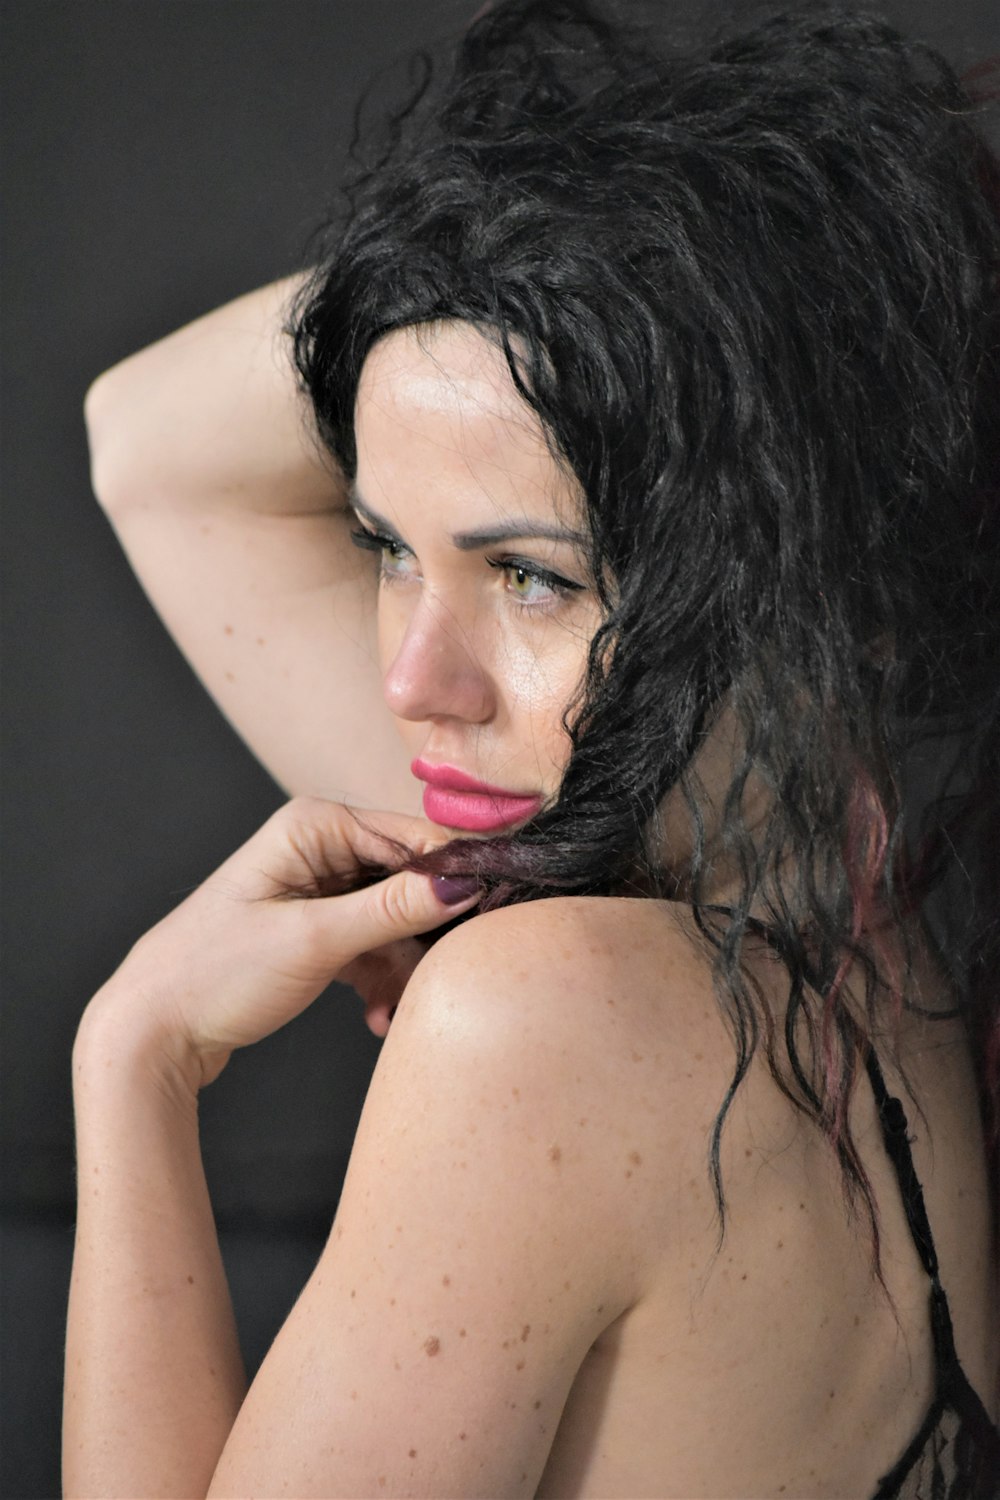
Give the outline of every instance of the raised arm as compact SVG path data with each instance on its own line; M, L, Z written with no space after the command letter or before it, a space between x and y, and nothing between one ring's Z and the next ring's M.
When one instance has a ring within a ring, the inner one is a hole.
M239 298L115 366L96 381L85 402L95 490L139 579L165 624L220 708L275 779L291 793L307 793L408 812L419 808L419 798L381 695L374 636L374 576L351 544L342 481L317 441L307 403L297 387L284 325L297 283L288 279Z

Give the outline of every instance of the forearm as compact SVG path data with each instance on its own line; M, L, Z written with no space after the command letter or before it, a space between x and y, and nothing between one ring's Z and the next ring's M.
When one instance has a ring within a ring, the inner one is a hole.
M110 1019L85 1018L74 1053L74 1093L77 1135L78 1207L67 1338L63 1457L66 1496L187 1498L204 1495L246 1391L246 1381L200 1153L195 1091L164 1066L152 1048L130 1044Z
M286 328L291 304L302 278L288 278L253 291L203 316L126 359L100 376L88 393L85 406L95 492L116 523L133 512L158 507L281 515L329 509L342 490L335 469L316 438L311 411L299 389Z

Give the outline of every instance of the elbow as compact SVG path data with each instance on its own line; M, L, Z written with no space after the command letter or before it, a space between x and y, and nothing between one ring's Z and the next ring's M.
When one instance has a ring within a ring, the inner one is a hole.
M108 512L122 509L134 489L130 476L132 467L129 461L123 398L118 373L119 367L115 367L100 375L89 387L84 400L84 418L89 449L91 484L95 495L104 510Z

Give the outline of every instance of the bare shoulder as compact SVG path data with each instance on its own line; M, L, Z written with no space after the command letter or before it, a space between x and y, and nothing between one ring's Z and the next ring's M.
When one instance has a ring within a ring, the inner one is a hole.
M629 1219L636 1244L662 1245L672 1237L670 1217L680 1211L678 1164L691 1165L682 1181L706 1186L706 1163L712 1126L733 1071L733 1050L715 999L706 961L691 939L684 912L665 903L605 898L554 898L479 916L445 936L417 968L394 1021L386 1051L408 1056L400 1075L411 1079L426 1066L454 1081L459 1094L471 1086L471 1096L463 1107L453 1095L450 1105L492 1120L499 1149L508 1152L510 1127L546 1144L546 1159L561 1166L564 1182L588 1216L604 1204L611 1219Z
M506 908L471 919L434 945L416 972L406 998L411 1007L461 1007L491 1026L558 1035L582 1055L596 1039L603 1055L615 1035L624 1047L643 1034L661 1029L676 1053L689 1043L699 1052L710 1038L722 1038L708 964L694 940L688 909L666 902L598 897L558 897Z
M215 1483L218 1494L244 1493L252 1475L256 1493L529 1495L536 1493L574 1383L596 1339L647 1297L672 1229L679 1179L662 1120L672 1074L686 1071L644 1025L642 1007L628 1003L647 946L666 970L683 963L680 935L652 911L633 917L613 903L554 900L476 918L442 938L414 973L383 1047L361 1118L333 1230L316 1270L255 1381Z

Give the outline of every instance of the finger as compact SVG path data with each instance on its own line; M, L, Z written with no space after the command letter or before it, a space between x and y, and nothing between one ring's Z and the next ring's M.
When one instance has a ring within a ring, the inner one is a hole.
M348 878L365 866L379 865L391 869L401 867L415 854L422 854L449 842L450 836L439 827L420 817L381 811L356 810L341 804L310 797L297 797L287 804L276 816L292 854L292 863L301 862L316 877L334 874Z
M369 1030L378 1038L384 1040L388 1033L393 1013L396 1007L395 1002L386 999L373 1002L366 1001L364 1011L364 1020Z
M405 862L412 854L423 854L446 845L454 840L454 835L421 817L387 812L345 810L346 819L341 831L343 836L358 857L365 860L379 860L390 868Z
M478 887L470 880L460 881L428 876L411 871L401 871L361 890L308 904L313 908L312 920L321 925L328 938L330 960L339 967L361 954L394 941L430 931L457 915L472 909L479 899Z

